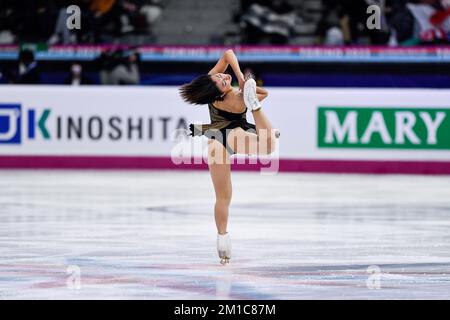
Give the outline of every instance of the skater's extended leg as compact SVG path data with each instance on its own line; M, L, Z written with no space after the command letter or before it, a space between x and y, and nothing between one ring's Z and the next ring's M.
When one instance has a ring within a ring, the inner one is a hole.
M267 150L267 153L272 153L275 148L275 140L276 142L275 131L270 122L264 113L262 109L252 112L253 117L255 121L256 130L259 138L258 140L260 144L260 148Z
M219 234L224 234L227 232L227 228L229 209L232 195L231 172L229 156L222 144L214 140L210 140L208 143L208 164L210 173L214 187L216 199L214 211L217 229Z
M266 90L257 87L255 81L252 79L248 79L245 84L243 94L245 106L252 112L254 120L255 120L256 134L254 134L247 132L239 128L232 130L227 139L228 142L236 153L265 155L273 152L275 148L276 132L273 128L270 122L262 110L260 101L266 98L268 94Z
M217 240L217 249L220 259L221 264L227 264L231 257L231 241L227 229L229 209L232 193L231 176L231 172L229 155L222 144L215 140L210 140L208 143L208 164L210 173L214 187L216 198L215 206L214 210L216 225L218 231Z
M233 129L228 136L227 140L233 151L239 154L253 154L264 155L271 154L275 149L275 144L276 140L275 131L263 111L261 109L252 112L255 120L256 133L247 132L240 128Z

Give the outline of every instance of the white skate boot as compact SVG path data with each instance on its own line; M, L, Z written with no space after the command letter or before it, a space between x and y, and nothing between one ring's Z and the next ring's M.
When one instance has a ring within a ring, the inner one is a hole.
M245 83L244 86L244 91L243 95L244 99L244 102L247 108L251 111L255 111L259 110L262 106L260 102L257 97L256 90L256 83L254 79L252 78L248 78ZM277 139L280 137L280 132L278 129L274 129L274 134Z
M259 110L262 106L257 97L256 90L256 83L254 79L250 78L245 82L244 87L243 94L244 102L247 108L251 111L255 111Z
M220 258L220 263L223 265L227 263L229 263L229 261L231 257L231 240L228 233L227 233L223 235L219 234L217 236L217 246L218 254Z

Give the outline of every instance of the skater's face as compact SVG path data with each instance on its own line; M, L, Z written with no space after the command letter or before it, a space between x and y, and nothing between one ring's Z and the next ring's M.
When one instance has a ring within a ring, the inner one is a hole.
M232 90L231 84L232 80L232 79L231 75L222 73L218 73L211 76L211 78L216 85L219 90L223 93L225 93L231 90Z

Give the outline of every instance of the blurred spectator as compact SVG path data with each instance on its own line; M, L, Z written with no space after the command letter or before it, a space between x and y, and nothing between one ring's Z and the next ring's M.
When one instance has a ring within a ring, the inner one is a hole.
M10 81L14 83L21 84L39 84L41 80L40 73L32 51L28 49L23 49L19 54L18 67L18 71L17 76L11 78Z
M57 9L53 0L16 0L14 6L14 16L15 32L22 43L23 42L39 42L50 37L54 28L54 22L56 21Z
M150 23L152 23L151 19L156 19L160 14L160 8L154 4L157 0L91 0L90 11L91 20L90 24L93 36L93 41L97 43L104 42L108 39L107 35L117 38L121 35L133 32L138 33L146 33Z
M364 36L369 40L368 44L411 45L448 43L448 35L450 31L450 0L388 0L384 1L376 0L353 1L347 0L323 0L325 8L322 18L318 25L317 32L323 39L323 43L328 45L355 44L363 44ZM381 16L381 29L369 30L366 25L368 16L367 9L369 5L377 5L382 9Z
M414 18L412 14L406 5L408 1L400 1L396 2L392 2L389 22L392 29L393 33L393 38L394 44L402 43L412 37L414 32Z
M0 44L47 41L48 44L105 43L117 43L122 40L126 43L138 43L148 42L150 38L134 37L135 34L150 35L152 24L161 16L163 0L0 0ZM323 7L321 19L316 27L316 33L320 36L322 44L336 46L350 44L410 45L415 44L437 44L448 43L450 28L450 0L322 0ZM304 35L298 32L301 18L310 25L305 30L310 30L313 19L301 11L302 18L298 16L294 6L287 0L240 0L241 5L240 12L235 15L235 22L241 25L243 32L235 31L239 36L234 39L242 39L242 43L257 44L288 44L293 36L298 38ZM68 16L66 10L69 5L78 5L81 9L81 30L67 30L66 21ZM382 10L380 30L368 30L367 25L367 7L374 4L380 6ZM307 31L306 40L312 42L314 37ZM294 39L294 43L305 43L301 40ZM296 0L297 7L300 1Z
M52 45L60 43L65 44L72 44L77 42L76 37L75 31L67 29L66 22L68 17L67 12L67 7L71 4L67 2L67 6L65 5L59 8L58 14L53 34L48 41L48 45Z
M16 29L15 25L16 21L16 5L14 0L0 0L0 44L9 44L13 43L15 39Z
M95 43L99 43L103 41L102 35L110 33L114 36L119 36L121 29L121 22L120 17L122 12L120 4L117 0L92 0L89 8L90 12L91 22L91 31L93 35L93 39Z
M331 1L333 0L323 0L323 6L324 4L323 13L321 19L318 24L316 33L322 38L322 42L326 43L330 42L330 46L334 42L330 39L326 39L330 36L330 30L338 30L333 32L336 34L339 33L342 38L344 38L343 29L341 25L341 11L338 5L338 0Z
M449 27L450 21L449 19L450 15L450 0L442 0L441 2L442 8L439 8L439 10L433 14L430 20L433 25L437 27L441 26L446 29L450 29Z
M138 84L140 83L140 74L138 65L140 58L138 53L132 51L124 53L121 49L113 52L109 52L102 54L98 61L101 65L100 75L101 83L105 85L115 85Z
M162 11L162 0L146 0L148 1L143 0L142 6L141 7L140 12L145 18L148 25L151 25L158 20L161 15Z
M245 42L251 44L287 44L291 35L292 31L295 26L297 17L294 8L285 0L281 0L267 1L261 0L259 1L253 1L251 4L245 1L241 4L242 8L246 10L241 17L241 22L245 23L245 28L246 38Z
M60 44L74 44L80 42L86 42L86 35L90 33L90 21L89 8L91 0L59 0L58 2L59 6L56 21L54 26L54 30L51 36L47 42L49 45ZM72 5L76 5L80 8L81 14L80 18L81 22L81 30L73 29L75 30L69 30L66 25L69 14L67 14L67 8Z
M102 54L96 59L95 64L95 65L99 66L100 83L103 84L109 84L109 75L111 71L119 62L120 56L120 52L110 50L108 51L102 52Z
M450 31L450 13L448 0L421 0L407 3L406 3L394 13L390 22L396 38L397 43L407 45L430 44L449 43L448 39Z
M89 85L93 84L93 81L89 78L82 74L82 67L80 63L76 62L75 62L71 64L70 75L64 80L64 84L75 86L84 85Z
M336 26L331 26L326 32L325 38L324 41L324 45L331 46L341 46L345 45L344 36L342 29Z
M363 37L367 37L371 44L385 44L389 41L390 33L384 13L382 11L381 22L381 29L368 30L367 25L367 20L369 16L366 11L369 5L376 5L382 8L383 1L377 0L364 0L360 1L342 0L323 0L324 8L324 13L321 20L318 25L317 32L323 39L324 43L329 45L354 44L361 44Z
M157 20L161 14L162 0L0 0L0 44L8 44L20 42L41 42L46 41L50 44L95 43L112 42L122 35L133 32L143 34L147 33L149 26ZM68 30L66 26L67 15L66 8L71 5L78 5L81 10L81 30Z

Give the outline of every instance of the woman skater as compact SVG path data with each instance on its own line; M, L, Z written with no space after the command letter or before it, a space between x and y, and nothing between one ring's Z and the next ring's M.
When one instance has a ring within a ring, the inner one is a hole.
M185 101L192 104L208 105L211 123L199 125L190 125L190 135L195 136L204 135L208 137L208 166L214 187L216 199L214 211L216 224L218 232L217 241L217 249L222 264L228 263L231 256L231 243L227 228L229 210L232 194L232 190L230 170L230 154L269 154L273 152L275 144L275 132L261 108L260 102L268 96L268 92L264 89L256 86L254 79L246 80L240 69L237 58L232 50L227 50L212 69L205 75L200 76L180 88L180 94ZM232 77L224 73L228 66L231 67L239 83L239 89L231 87ZM248 123L246 119L247 109L252 112L255 124Z

